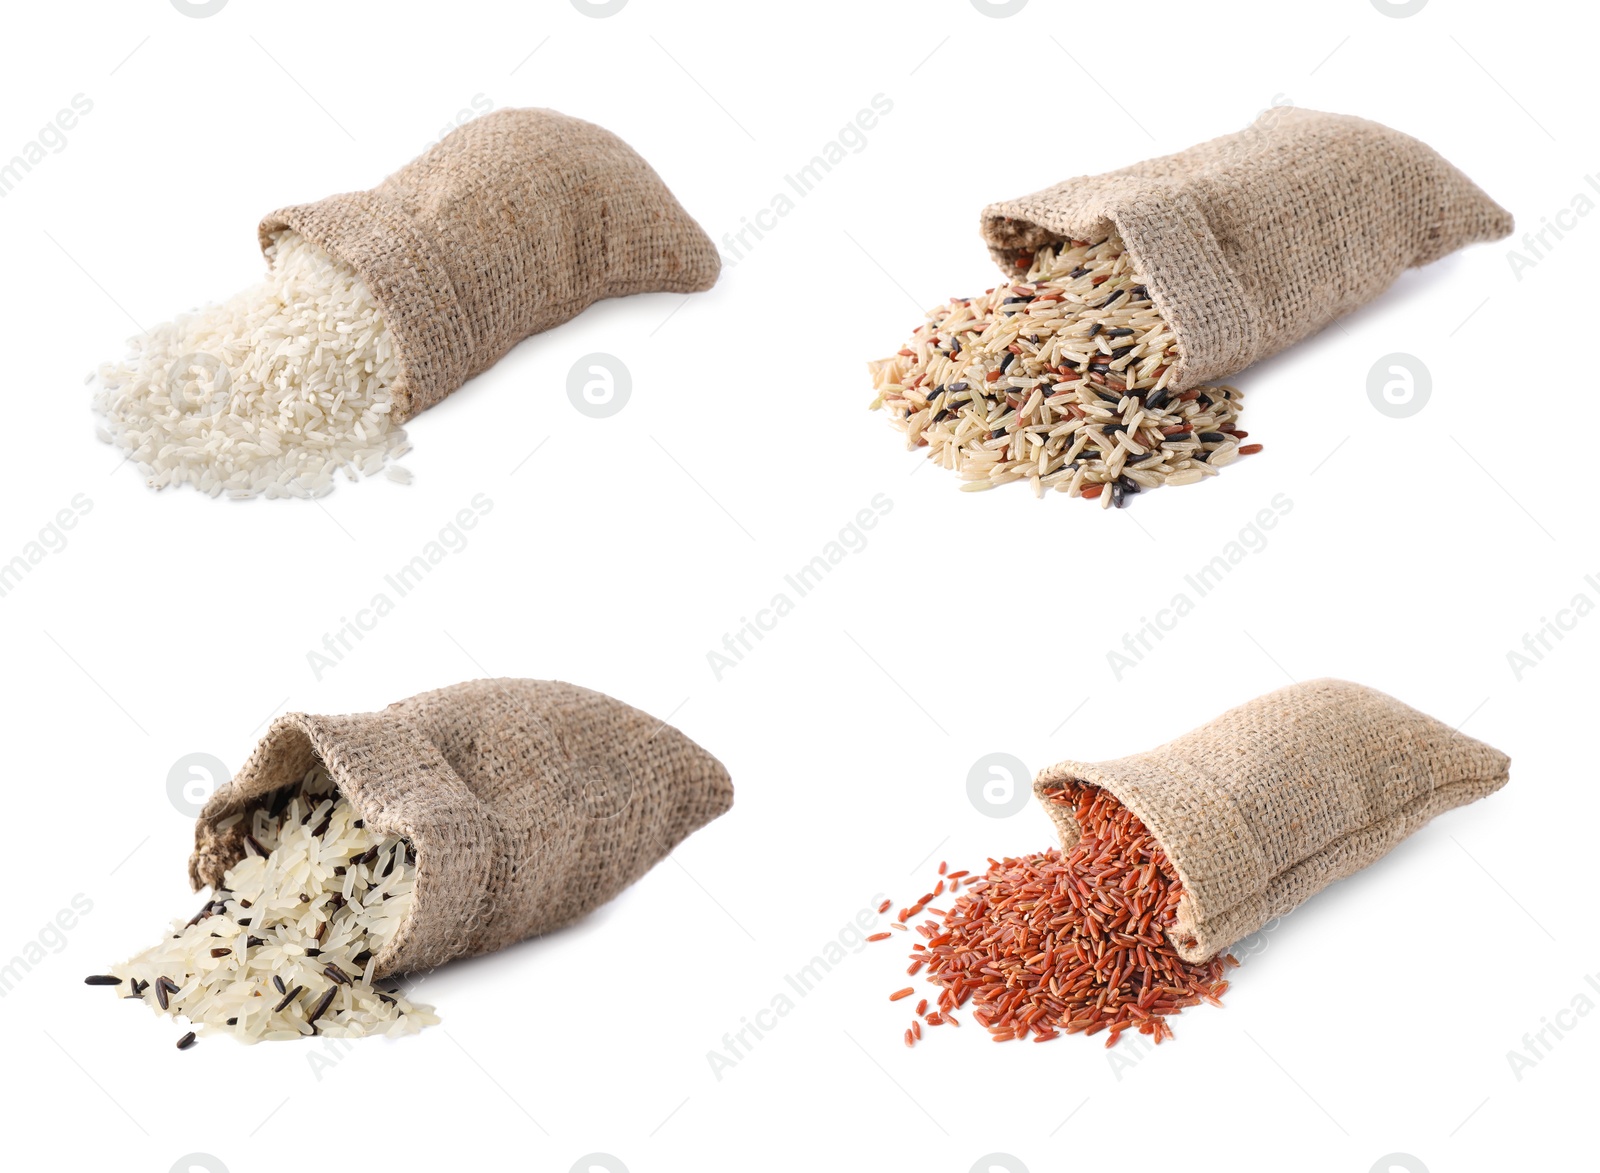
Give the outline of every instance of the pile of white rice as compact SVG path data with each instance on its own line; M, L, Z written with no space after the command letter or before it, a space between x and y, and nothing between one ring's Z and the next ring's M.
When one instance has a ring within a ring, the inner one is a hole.
M88 376L99 383L92 405L103 421L96 433L135 460L154 489L187 483L212 496L321 497L332 490L335 474L373 475L407 450L404 430L391 423L389 390L400 371L393 340L369 288L350 268L292 232L284 232L270 249L268 278L224 303L185 315L130 340L130 354ZM406 470L391 464L389 478L409 482Z
M397 991L374 986L375 958L409 915L414 900L415 864L409 845L398 837L380 837L365 829L354 808L335 790L325 770L317 766L279 816L262 807L250 813L246 856L224 875L223 884L193 921L175 921L165 941L110 970L123 997L139 997L158 1012L186 1019L202 1034L223 1032L243 1041L295 1039L316 1034L335 1037L410 1034L439 1021L430 1007L412 1003Z

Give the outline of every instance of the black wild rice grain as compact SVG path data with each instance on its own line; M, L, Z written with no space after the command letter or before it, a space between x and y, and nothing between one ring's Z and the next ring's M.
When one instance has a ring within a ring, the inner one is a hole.
M287 989L282 977L279 975L274 975L272 979L273 985L280 994L286 993Z
M256 855L264 858L270 854L259 841L255 839L253 835L246 834L244 837L244 843L247 848Z
M351 976L335 963L327 963L323 968L323 973L336 983L346 985L351 984L352 980Z
M191 1031L184 1034L177 1042L176 1047L180 1050L184 1050L193 1045L196 1041L196 1037L195 1032Z
M1220 443L1225 442L1228 438L1225 434L1217 432L1202 432L1198 434L1199 440L1203 443Z
M334 998L337 991L337 986L330 986L314 1007L307 1019L308 1024L313 1024L326 1012Z
M226 957L232 954L233 950L230 948L214 948L210 950L210 956L214 958Z
M287 1007L304 991L305 987L302 985L294 987L292 990L285 991L284 996L273 1008L274 1013L281 1012Z
M94 986L107 986L120 985L123 980L112 975L90 975L84 979L84 984Z

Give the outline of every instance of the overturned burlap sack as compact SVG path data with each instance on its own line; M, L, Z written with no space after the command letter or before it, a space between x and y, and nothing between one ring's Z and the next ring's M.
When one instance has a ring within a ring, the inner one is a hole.
M628 887L695 830L730 809L733 788L723 765L676 729L603 694L560 682L502 679L469 682L408 698L376 713L330 716L295 713L278 718L237 776L209 799L197 822L190 875L193 886L215 885L244 852L245 820L224 831L218 823L264 802L278 788L295 787L319 760L373 832L406 837L417 851L416 899L412 915L376 960L378 976L424 969L450 959L486 953L571 923Z
M494 363L522 339L567 321L599 299L643 292L693 292L711 288L721 267L716 249L646 161L612 133L548 109L504 109L471 120L369 191L342 194L272 212L258 228L263 249L288 227L346 263L369 285L393 334L402 372L392 389L396 417L402 421L440 401Z
M1177 337L1176 390L1223 378L1300 340L1379 295L1407 268L1425 265L1469 243L1498 239L1512 232L1512 216L1427 145L1387 127L1354 117L1276 106L1243 131L1106 174L1070 179L1032 195L990 205L982 213L982 231L991 253L1009 277L1017 276L1019 253L1067 239L1098 241L1115 229L1132 257L1155 305Z
M1294 685L1248 702L1177 739L1148 752L1101 763L1062 762L1039 773L1034 790L1058 828L1064 851L1078 840L1072 808L1048 800L1064 784L1083 783L1106 789L1145 824L1164 849L1186 890L1168 935L1185 961L1203 961L1291 910L1332 882L1368 866L1438 814L1492 793L1508 781L1508 757L1372 688L1325 678Z

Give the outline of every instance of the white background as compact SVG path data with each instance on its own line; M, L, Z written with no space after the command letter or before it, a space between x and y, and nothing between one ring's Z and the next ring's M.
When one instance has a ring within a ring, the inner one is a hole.
M897 349L926 306L996 280L975 228L983 204L1236 130L1274 102L1366 115L1424 138L1536 230L1600 175L1580 7L1433 3L1403 19L1364 1L1099 7L1035 0L1003 20L959 0L776 7L636 0L606 20L545 3L233 3L206 20L142 1L11 8L0 97L0 159L19 151L79 92L94 108L0 203L8 375L0 562L20 553L78 493L93 504L60 548L1 599L9 802L0 959L47 938L44 958L4 993L6 1165L161 1170L195 1152L230 1170L469 1164L560 1170L597 1151L631 1170L895 1168L960 1171L995 1151L1032 1170L1097 1167L1133 1152L1198 1169L1385 1169L1578 1168L1567 1149L1592 1106L1600 1015L1589 1015L1518 1079L1506 1057L1600 975L1594 940L1592 717L1600 618L1586 617L1519 681L1506 654L1582 591L1599 603L1589 362L1600 216L1584 218L1518 280L1503 241L1450 256L1309 342L1244 374L1245 426L1267 449L1200 486L1140 496L1124 513L1019 488L964 495L872 412L864 362ZM567 678L670 718L729 765L736 806L581 927L432 974L421 991L445 1023L409 1040L361 1042L324 1070L302 1045L172 1047L177 1029L79 984L186 913L191 822L168 801L167 773L185 754L211 753L234 769L279 711L352 712L481 674ZM372 184L437 138L472 101L554 107L610 127L648 158L714 238L735 231L881 92L894 110L708 294L611 301L530 342L412 426L414 485L346 484L324 502L216 502L184 489L155 494L94 435L83 376L136 329L257 280L256 219L271 207ZM1269 688L1323 674L1370 683L1512 754L1512 783L1487 801L1440 818L1371 869L1317 897L1260 941L1225 1001L1175 1018L1176 1040L1146 1055L1080 1038L996 1048L973 1024L904 1049L902 936L852 954L720 1080L706 1057L877 898L914 899L940 858L965 867L1052 841L1036 808L996 821L968 801L967 770L989 752L1043 765L1145 749ZM320 681L306 655L480 492L494 507L461 548ZM1257 549L1120 682L1105 656L1281 493L1293 506ZM720 682L706 657L880 493L893 503L867 540ZM1413 354L1432 372L1432 400L1407 420L1380 414L1365 392L1369 368L1392 351ZM568 368L599 350L631 369L633 398L609 420L580 415L565 396ZM77 897L93 906L59 937L44 928Z

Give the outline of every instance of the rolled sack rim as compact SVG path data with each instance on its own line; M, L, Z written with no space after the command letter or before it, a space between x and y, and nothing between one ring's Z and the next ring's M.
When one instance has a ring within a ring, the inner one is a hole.
M464 863L473 853L459 851L447 832L472 830L503 841L498 823L426 740L404 726L397 714L386 712L330 717L291 712L276 719L239 773L210 797L196 820L195 847L188 866L192 889L220 886L226 871L244 857L244 820L227 831L218 830L216 824L236 813L247 814L267 796L286 787L298 786L312 766L323 764L339 792L355 807L367 828L379 834L400 836L416 851L416 886L411 911L376 957L375 979L434 966L471 950L474 936L493 921L492 890L488 876L476 878ZM442 831L438 836L388 806L362 783L358 769L372 770L372 759L344 752L345 731L359 724L368 727L381 719L389 747L412 758L407 768L415 772L419 758L433 778L432 797L447 796L451 801L446 812L430 811L430 820ZM480 904L449 956L420 956L412 946L419 926L436 902L430 898L435 887L452 888L452 882L474 892ZM478 854L491 860L505 857L502 850Z
M1231 268L1198 202L1181 183L1148 178L1115 177L1116 195L1072 196L1075 187L1103 187L1109 176L1080 176L1027 196L990 204L981 212L980 231L1000 270L1014 280L1017 272L1001 258L1022 250L1060 244L1071 239L1098 241L1116 231L1157 311L1173 333L1177 358L1171 389L1178 392L1239 372L1259 358L1257 334L1244 285ZM1227 350L1216 353L1196 352L1195 336L1228 339ZM1078 211L1064 211L1050 206L1066 197L1081 206ZM1177 239L1182 241L1182 256L1166 257Z
M470 375L474 338L446 264L439 258L427 234L399 203L376 190L340 193L311 203L287 206L269 213L258 224L258 242L266 256L283 232L291 229L353 270L368 287L394 340L400 373L388 389L396 422L404 423L463 385ZM424 322L444 335L421 339L412 326Z
M1352 869L1329 869L1322 883L1288 906L1280 907L1271 898L1275 888L1300 869L1317 871L1316 862L1340 858L1343 848L1359 837L1400 819L1402 828L1382 854L1386 854L1437 815L1498 791L1509 779L1510 757L1488 746L1497 767L1493 774L1457 776L1414 798L1389 817L1361 825L1329 840L1315 851L1272 873L1258 891L1222 909L1203 908L1184 862L1184 852L1174 852L1171 838L1157 828L1164 821L1139 798L1136 781L1121 776L1128 768L1173 773L1151 759L1171 742L1148 752L1096 763L1064 761L1041 770L1034 780L1033 792L1056 828L1063 852L1070 851L1080 837L1073 809L1051 801L1049 796L1064 786L1085 785L1105 790L1139 819L1161 847L1184 889L1173 924L1164 928L1164 933L1184 962L1202 963L1232 947L1274 916L1283 916L1334 882L1374 863L1381 855ZM1259 900L1267 912L1262 916L1240 916L1251 900ZM1257 921L1241 932L1237 926L1247 920ZM1463 790L1469 794L1464 800L1455 798Z

